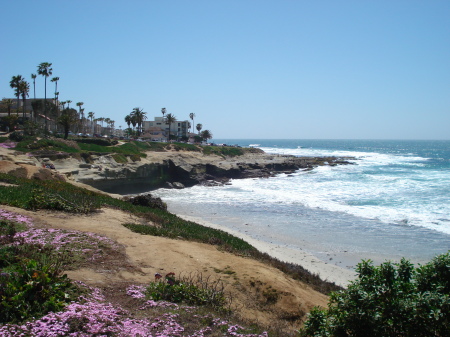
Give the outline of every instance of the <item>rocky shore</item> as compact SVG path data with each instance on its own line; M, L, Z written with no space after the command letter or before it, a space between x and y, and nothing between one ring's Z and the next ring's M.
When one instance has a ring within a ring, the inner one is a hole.
M349 158L327 157L299 157L267 154L255 148L251 153L233 157L225 157L217 155L205 155L199 152L170 150L162 152L146 152L147 156L137 161L129 159L127 163L119 163L114 160L113 155L93 155L87 160L82 157L65 154L36 154L32 156L15 153L15 156L11 155L11 150L0 159L7 160L11 169L11 161L18 165L31 165L37 168L47 168L73 181L83 183L109 193L126 194L140 193L163 187L176 188L190 187L199 184L210 186L225 184L231 179L270 177L280 173L292 173L300 169L310 170L317 166L349 164Z

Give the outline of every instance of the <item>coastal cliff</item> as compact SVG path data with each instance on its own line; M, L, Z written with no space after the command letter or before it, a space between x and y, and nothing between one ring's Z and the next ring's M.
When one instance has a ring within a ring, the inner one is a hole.
M298 157L267 154L263 152L251 153L233 157L226 157L215 155L207 155L185 151L169 151L165 152L147 152L147 157L135 162L129 159L127 163L117 163L112 155L96 156L91 158L89 164L82 159L56 159L52 161L56 169L75 181L90 185L106 192L124 194L139 193L162 187L177 188L189 187L199 184L212 186L226 183L231 179L253 178L260 177L269 177L281 173L292 173L300 169L309 170L321 165L329 165L348 164L347 158L327 157Z
M231 179L254 178L266 178L282 173L290 174L298 170L310 170L318 166L327 165L333 166L341 164L349 164L349 158L327 157L302 157L268 154L259 149L253 148L229 148L215 147L211 149L195 146L191 146L184 150L179 146L172 144L161 146L156 150L141 151L137 154L122 155L115 153L111 153L88 151L71 153L67 151L59 151L54 148L50 147L33 150L37 146L33 143L27 147L32 151L26 153L4 149L0 160L5 161L2 171L11 172L12 168L8 168L7 163L14 163L14 170L27 170L36 175L35 171L50 172L56 177L63 178L88 185L109 193L124 194L133 194L145 192L163 187L170 188L181 188L193 186L199 184L210 186L225 184ZM78 146L75 142L67 142L72 149ZM230 154L222 154L221 150Z

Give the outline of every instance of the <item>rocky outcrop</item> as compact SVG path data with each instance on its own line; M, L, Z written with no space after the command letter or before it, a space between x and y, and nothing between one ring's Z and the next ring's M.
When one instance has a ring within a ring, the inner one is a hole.
M309 170L321 165L332 165L349 164L349 158L321 157L301 157L274 155L263 153L247 153L241 156L229 157L214 155L207 155L197 152L180 151L148 152L146 158L127 158L127 162L117 162L112 154L103 155L99 154L87 157L77 154L59 153L34 153L27 155L9 152L5 152L0 157L5 162L0 165L0 172L5 172L20 176L38 179L62 179L62 175L69 180L86 184L106 192L120 194L138 194L162 187L169 188L182 188L200 184L208 186L215 186L227 183L231 179L270 177L280 173L291 173L300 169Z
M259 155L243 156L236 158L209 158L209 161L197 156L188 158L186 153L184 156L171 156L165 159L149 162L107 165L103 159L103 166L95 166L83 171L80 169L73 173L73 178L80 182L90 185L106 192L122 194L131 194L144 192L163 187L168 188L182 188L200 184L208 186L215 186L226 183L231 179L270 177L280 173L292 173L300 169L310 170L320 165L328 165L349 164L347 160L342 158L328 157L324 158L308 157L301 158L288 156L277 156Z

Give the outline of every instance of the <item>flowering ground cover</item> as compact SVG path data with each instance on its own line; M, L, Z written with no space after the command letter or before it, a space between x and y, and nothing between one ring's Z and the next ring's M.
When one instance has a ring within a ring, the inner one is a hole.
M15 148L17 144L16 142L10 142L6 143L0 143L0 147L9 149L11 148Z
M48 312L35 319L31 318L14 324L7 322L0 326L0 336L137 336L157 336L162 337L189 336L194 337L213 336L262 337L269 336L265 332L258 334L211 314L211 310L200 307L177 304L165 301L155 301L146 295L147 287L140 285L131 285L126 288L126 295L132 302L132 306L126 309L119 303L107 300L102 290L84 285L77 286L87 289L86 293L67 303L61 309ZM10 236L8 245L22 244L34 247L52 247L57 252L70 249L83 258L94 260L102 256L105 248L120 248L113 240L94 234L75 231L36 228L30 218L0 209L0 221L16 225L17 232ZM8 302L8 295L2 291L6 284L0 283L0 300L2 304ZM6 269L0 271L7 282L14 272ZM35 282L33 278L42 271L37 269L33 271L28 282ZM2 305L0 314L2 318L9 307ZM0 238L5 238L8 234L1 232ZM64 296L68 294L60 291L59 295ZM37 268L38 264L33 265Z

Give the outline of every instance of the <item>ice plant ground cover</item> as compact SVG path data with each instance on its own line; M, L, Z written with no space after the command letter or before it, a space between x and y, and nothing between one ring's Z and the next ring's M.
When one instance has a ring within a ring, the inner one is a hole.
M36 319L29 319L17 324L6 323L0 326L0 336L137 336L156 336L160 337L185 336L197 337L208 336L262 337L269 336L264 332L260 334L251 333L242 327L220 318L215 317L207 310L197 307L181 305L164 301L155 301L146 297L147 288L143 286L129 286L126 291L127 295L136 302L136 311L140 312L139 315L124 309L121 305L107 302L101 290L83 285L79 285L88 290L86 294L79 296L77 300L67 303L63 309L55 312L49 312ZM0 209L0 221L13 223L21 230L14 234L12 240L22 244L35 245L32 247L52 247L57 251L72 249L86 258L94 259L102 254L102 247L119 247L113 240L90 233L35 228L30 218ZM8 280L8 271L1 270L3 279ZM4 295L0 288L0 301L7 300ZM1 311L7 310L6 306L0 306ZM35 271L32 278L40 271ZM1 287L5 287L4 283L0 282Z
M16 142L11 142L7 143L0 143L0 147L8 149L13 148L15 148L17 144Z

